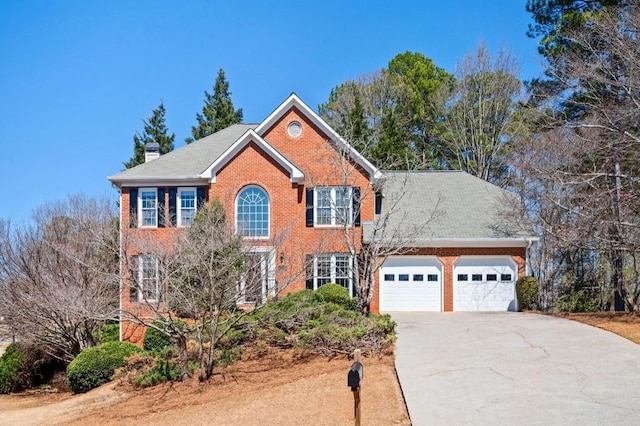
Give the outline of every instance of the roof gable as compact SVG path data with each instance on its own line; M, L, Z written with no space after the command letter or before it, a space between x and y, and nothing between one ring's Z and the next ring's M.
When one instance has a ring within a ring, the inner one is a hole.
M383 176L382 172L356 150L346 141L318 115L310 108L294 93L293 93L255 128L255 132L262 137L271 128L289 111L294 107L323 132L329 136L339 147L342 151L346 153L360 166L366 171L369 176L370 181L374 183Z
M255 143L288 172L292 183L303 184L305 176L303 172L267 142L258 134L253 129L247 131L220 155L211 165L200 174L200 177L209 179L213 184L216 180L217 173L234 157L251 142Z

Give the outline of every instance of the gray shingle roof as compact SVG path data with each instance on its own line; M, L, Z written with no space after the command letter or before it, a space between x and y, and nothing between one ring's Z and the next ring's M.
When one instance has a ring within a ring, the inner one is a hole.
M508 213L513 207L514 195L496 186L462 171L427 171L425 172L385 172L386 180L383 187L382 214L378 220L385 218L385 212L389 212L387 230L383 233L388 237L393 232L411 242L410 246L429 246L439 240L523 240L535 238L528 222ZM364 229L366 241L371 241L375 226L368 224Z
M196 178L204 171L242 135L250 129L256 128L258 124L236 124L161 156L154 160L142 164L109 177L110 181L117 182L131 180L156 178L161 179Z

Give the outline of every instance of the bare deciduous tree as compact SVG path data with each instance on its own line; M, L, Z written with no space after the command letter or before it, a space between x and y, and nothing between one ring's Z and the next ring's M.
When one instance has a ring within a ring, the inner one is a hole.
M450 168L463 170L484 180L496 182L503 178L506 170L503 161L513 133L517 127L515 122L515 107L521 92L522 84L517 77L518 67L516 59L503 47L496 56L492 56L482 41L474 54L467 55L457 66L455 76L457 80L452 93L444 93L445 110L444 121L447 130L443 138L443 156L448 159Z
M535 204L542 209L536 213L536 219L548 239L557 246L555 266L546 269L566 272L558 274L571 284L571 288L586 286L593 288L602 287L609 294L614 294L615 310L636 309L640 300L639 275L637 266L640 237L638 222L640 180L639 175L640 136L638 124L640 117L640 45L638 38L640 12L637 5L610 6L587 16L583 26L566 29L563 35L570 43L555 56L551 56L547 74L552 81L533 84L536 106L547 115L536 122L536 133L523 152L521 165L536 193ZM611 298L602 297L601 308L611 307Z
M439 194L434 198L434 202L425 208L419 220L410 217L406 210L406 204L410 189L411 174L416 171L411 166L421 169L416 163L392 166L399 171L388 172L386 176L380 175L375 185L360 187L357 193L351 189L362 171L361 167L354 159L354 152L351 145L332 141L336 153L329 160L344 190L342 199L336 198L331 207L336 213L343 216L337 222L340 226L340 235L353 262L352 276L354 295L357 299L357 310L364 312L368 312L376 289L375 274L389 256L411 253L411 244L424 230L439 212ZM361 230L356 226L354 218L363 216L366 204L374 208L374 218L370 221L363 221ZM384 208L381 207L385 196ZM344 206L353 206L346 210Z
M287 282L279 282L276 289L274 253L281 242L280 237L274 237L268 241L248 241L228 223L224 208L217 199L209 205L200 206L193 222L188 228L173 228L171 247L144 233L136 232L127 237L128 245L142 255L125 257L130 264L129 283L138 303L122 311L122 319L141 325L154 328L172 339L178 346L183 378L189 377L187 344L190 339L197 343L201 380L206 380L212 376L219 343L247 313L259 308L270 298L286 288ZM140 262L152 263L152 273L147 275L138 271L148 270L140 267Z
M8 317L8 322L20 340L37 344L54 357L69 362L82 350L95 344L95 335L105 321L116 317L117 309L119 275L118 270L118 225L114 214L112 200L91 198L83 196L70 196L67 201L45 204L34 213L33 224L20 227L11 227L8 222L0 225L0 311Z

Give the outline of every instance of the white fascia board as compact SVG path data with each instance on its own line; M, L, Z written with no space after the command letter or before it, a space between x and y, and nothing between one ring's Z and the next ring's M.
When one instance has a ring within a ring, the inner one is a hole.
M531 238L488 238L472 239L462 238L458 239L454 238L452 239L442 239L420 240L414 242L409 246L416 247L444 247L451 248L460 247L464 248L477 247L498 248L511 247L527 247Z
M483 238L474 239L470 238L434 239L427 239L406 241L398 241L403 247L412 248L493 248L520 247L527 248L533 242L538 241L538 237L532 237L523 238ZM370 241L364 241L365 245ZM394 243L390 240L390 244Z
M384 175L376 167L346 141L331 127L299 98L294 92L289 97L255 128L255 132L261 136L269 129L288 111L293 107L297 108L319 128L329 135L332 140L362 167L368 172L372 184Z
M159 186L200 186L208 184L208 180L203 179L199 176L172 176L168 177L162 176L152 176L148 177L128 178L119 178L109 177L108 179L114 184L119 187Z
M287 171L290 173L290 179L292 183L303 184L305 179L304 173L275 149L253 130L249 129L235 142L213 163L204 171L200 174L199 178L207 178L210 182L215 183L217 174L225 165L247 145L252 141L254 142Z

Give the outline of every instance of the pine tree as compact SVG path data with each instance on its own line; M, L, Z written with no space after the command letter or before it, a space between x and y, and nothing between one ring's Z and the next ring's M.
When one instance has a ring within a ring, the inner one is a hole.
M166 111L162 100L160 104L156 109L152 110L152 115L147 120L143 120L144 128L142 134L136 132L133 137L134 145L134 151L133 155L128 162L123 163L127 169L134 167L145 162L145 144L153 142L158 143L164 153L171 152L174 148L174 144L175 134L168 135L168 129L165 124L165 115Z
M205 105L203 106L202 113L197 113L196 117L198 124L191 127L192 136L185 140L187 144L205 137L225 128L233 124L239 123L243 117L242 109L235 110L231 98L231 93L229 90L229 83L226 79L224 70L220 67L215 81L212 95L205 91Z

